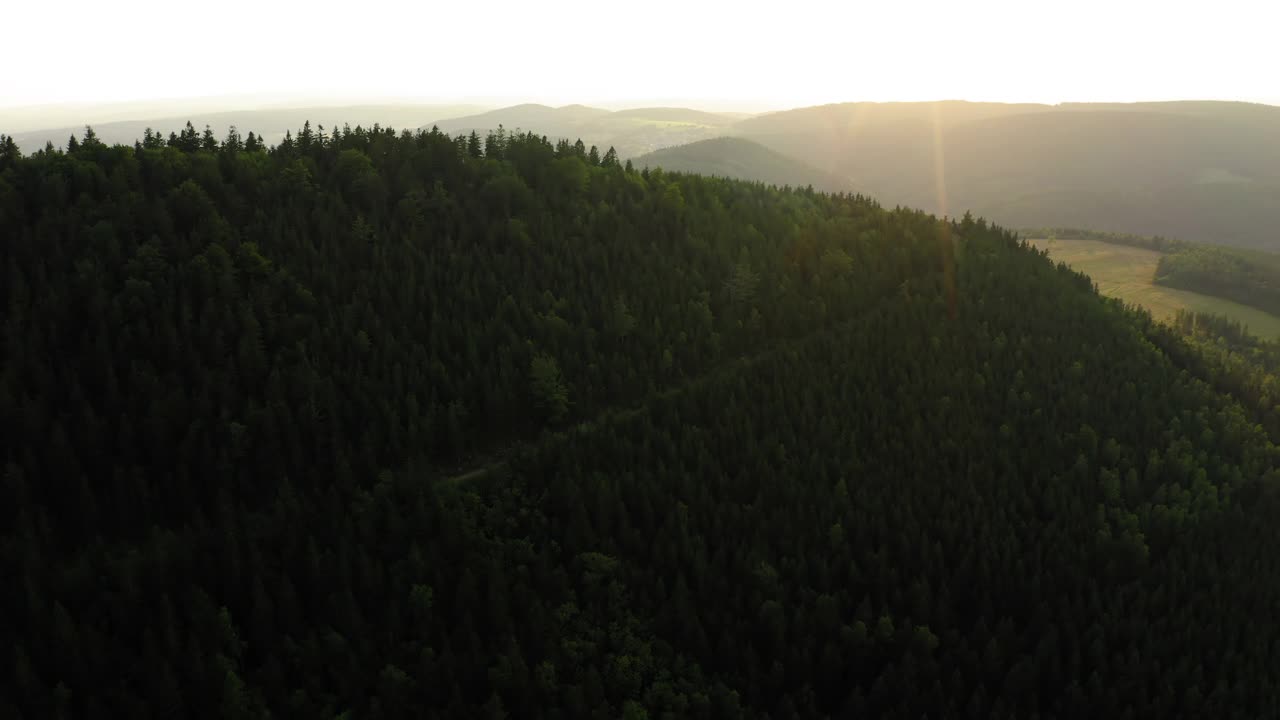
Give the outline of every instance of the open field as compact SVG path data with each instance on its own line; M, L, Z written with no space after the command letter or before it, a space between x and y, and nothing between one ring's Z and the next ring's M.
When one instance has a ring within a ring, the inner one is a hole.
M1253 334L1267 338L1280 338L1280 318L1254 308L1211 296L1157 285L1153 282L1160 254L1146 249L1089 240L1063 240L1029 239L1035 247L1048 250L1053 260L1065 262L1073 268L1090 276L1103 294L1145 307L1157 318L1169 319L1180 309L1219 314L1241 322Z

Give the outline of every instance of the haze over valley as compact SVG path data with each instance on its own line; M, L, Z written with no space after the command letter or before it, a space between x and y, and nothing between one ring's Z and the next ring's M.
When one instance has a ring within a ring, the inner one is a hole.
M614 110L578 105L555 107L533 103L490 109L469 105L404 104L295 107L201 113L100 123L92 127L102 142L132 144L149 128L166 136L190 123L201 133L206 126L221 139L232 125L274 144L305 122L330 129L347 126L438 129L448 133L485 135L500 128L594 145L646 166L865 194L887 205L902 205L955 216L970 212L1013 227L1077 227L1129 233L1169 236L1210 243L1280 251L1280 107L1259 104L1218 102L1015 104L942 101L915 103L845 103L754 114L667 107ZM84 131L81 126L29 130L11 135L22 151L31 153Z

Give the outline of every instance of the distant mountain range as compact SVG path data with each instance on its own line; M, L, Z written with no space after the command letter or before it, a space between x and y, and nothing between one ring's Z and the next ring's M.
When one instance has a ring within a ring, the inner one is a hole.
M862 192L889 206L904 205L956 216L968 210L1010 227L1069 226L1278 250L1280 242L1280 107L1226 102L1011 104L948 101L919 103L843 103L748 116L673 107L640 108L614 111L580 105L555 107L530 103L492 110L468 106L374 105L196 114L190 118L200 130L206 123L221 137L232 123L273 143L306 120L329 127L343 123L439 129L454 134L504 129L584 142L652 166L777 183ZM187 116L153 120L132 120L94 125L97 135L106 142L133 143L147 126L166 134L184 126ZM62 146L81 126L13 133L21 149L29 153L51 142Z
M751 180L779 186L808 187L830 192L851 191L853 187L849 179L819 170L810 165L746 139L733 137L720 137L655 151L635 158L633 162L637 167L660 167L664 170Z
M1012 105L989 103L941 102L892 104L854 103L798 109L748 119L734 125L733 132L824 170L850 175L857 187L884 202L957 215L969 210L1010 226L1047 225L1078 226L1244 246L1280 249L1280 107L1240 103L1196 102L1122 104Z
M707 139L728 134L731 126L742 119L740 115L714 113L684 108L645 108L611 111L579 105L571 105L557 108L535 104L524 104L468 116L444 120L423 126L428 128L433 125L450 134L475 132L484 134L501 126L509 131L531 131L552 139L582 140L589 145L597 145L603 151L613 146L621 157L628 158L663 148Z
M1011 104L949 101L921 103L849 103L803 108L742 118L679 108L653 108L614 112L577 105L555 108L539 105L521 105L435 123L447 132L485 132L499 125L618 149L619 155L686 172L729 175L770 182L780 177L822 177L822 187L854 188L889 205L905 205L958 216L967 210L1011 226L1078 226L1251 247L1280 247L1280 107L1226 102ZM779 175L784 163L777 157L763 157L759 145L800 163ZM716 137L736 137L757 143L695 144Z

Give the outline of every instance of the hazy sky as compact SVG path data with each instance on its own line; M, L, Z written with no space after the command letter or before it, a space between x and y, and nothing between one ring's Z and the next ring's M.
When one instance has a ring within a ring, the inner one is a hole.
M347 99L396 96L441 100L496 99L597 103L660 99L700 99L756 106L790 106L853 100L1117 101L1159 99L1230 99L1280 103L1280 37L1275 33L1280 14L1268 0L1089 0L839 1L664 0L444 1L173 2L169 0L14 0L0 14L6 27L0 47L0 106L276 93Z

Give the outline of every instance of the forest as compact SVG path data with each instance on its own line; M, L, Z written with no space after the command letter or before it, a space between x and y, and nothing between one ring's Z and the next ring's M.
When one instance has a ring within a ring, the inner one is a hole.
M1280 643L1280 471L1275 351L1216 318L1181 316L1172 326L1097 294L1090 281L982 218L945 219L864 197L632 167L616 151L524 134L306 125L270 146L254 133L185 130L109 147L91 131L29 155L0 135L0 463L0 561L9 581L2 596L0 716L11 718L848 718L1268 717L1280 715L1275 656Z
M1216 296L1254 307L1280 316L1280 255L1259 251L1195 244L1188 244L1160 258L1155 280L1160 284Z

